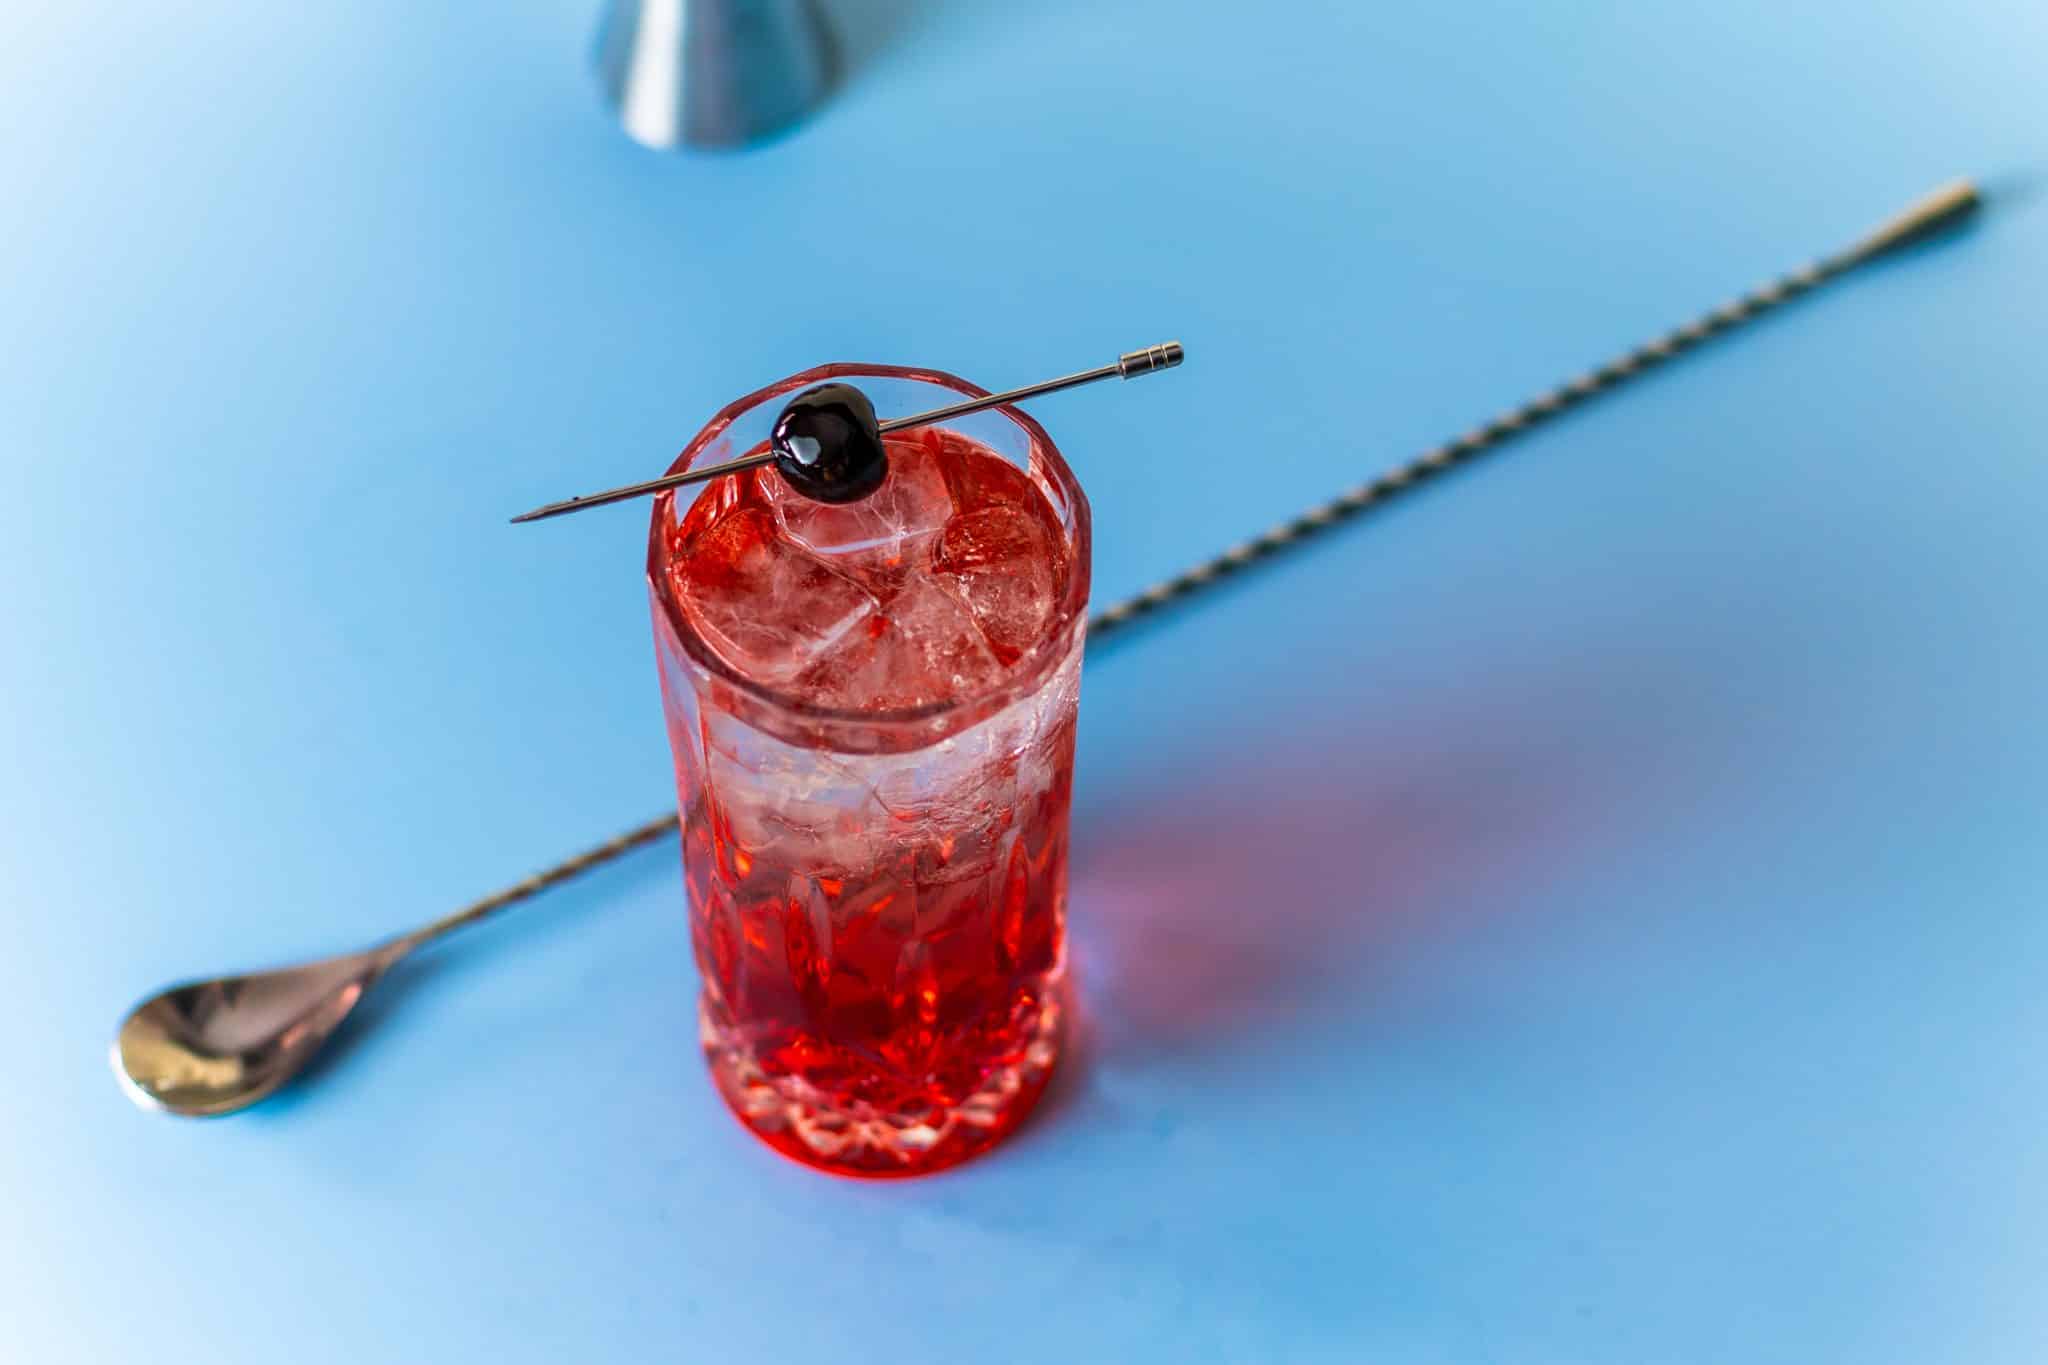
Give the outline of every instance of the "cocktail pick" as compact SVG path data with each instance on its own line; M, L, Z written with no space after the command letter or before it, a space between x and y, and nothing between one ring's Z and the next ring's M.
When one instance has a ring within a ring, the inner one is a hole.
M296 1076L390 966L415 948L502 911L679 830L679 812L671 809L421 928L354 955L271 971L196 981L161 992L137 1005L123 1021L111 1054L116 1075L136 1104L184 1115L227 1114L256 1103ZM1124 629L1151 612L1421 485L1569 409L1829 281L1966 219L1980 204L1979 190L1965 179L1937 189L1847 247L1739 297L1287 521L1093 615L1087 624L1091 643ZM1112 366L903 420L928 421L1122 373ZM1161 356L1147 370L1180 362L1179 347ZM620 498L655 490L644 486L618 492Z
M1180 365L1184 358L1184 347L1175 340L1123 354L1111 364L994 394L969 399L910 416L880 421L874 429L882 434L935 424L949 419L1110 378L1129 379ZM784 436L790 413L807 395L799 394L777 423L777 439L768 450L713 465L542 506L511 519L514 523L531 522L594 507L654 494L674 487L706 481L780 460L809 465L810 461L785 448ZM826 389L852 390L846 385L825 385L805 392L812 395ZM851 500L834 497L829 501Z

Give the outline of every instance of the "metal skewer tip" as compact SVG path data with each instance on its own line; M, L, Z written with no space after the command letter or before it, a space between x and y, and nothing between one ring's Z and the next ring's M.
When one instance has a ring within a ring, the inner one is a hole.
M1128 379L1181 365L1186 355L1181 342L1169 341L1123 354L1111 364L1035 384L970 399L925 412L877 423L877 430L884 434L923 426L1110 378ZM549 504L511 518L514 525L666 491L671 488L702 482L772 462L773 453L758 453L718 464Z

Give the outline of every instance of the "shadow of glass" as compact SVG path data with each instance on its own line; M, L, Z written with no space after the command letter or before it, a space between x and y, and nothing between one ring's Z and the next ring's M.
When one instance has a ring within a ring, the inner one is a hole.
M1651 836L1654 822L1689 819L1727 746L1761 722L1753 700L1728 690L1702 659L1714 657L1721 623L1698 618L1684 647L1630 638L1579 642L1534 677L1507 669L1448 688L1389 693L1363 711L1354 697L1269 698L1259 703L1288 717L1247 738L1226 725L1126 744L1168 757L1138 783L1081 783L1070 917L1084 1015L1100 1062L1113 1066L1278 1039L1369 1042L1418 956L1440 942L1485 932L1604 855ZM1757 646L1757 627L1731 607L1724 658ZM1768 702L1782 716L1795 716L1805 699L1785 691Z
M1222 781L1179 784L1136 801L1075 868L1076 951L1090 964L1083 1004L1107 1057L1121 1060L1200 1047L1248 1034L1282 1031L1330 1003L1355 1004L1419 937L1449 931L1472 885L1541 876L1545 860L1569 856L1576 826L1602 794L1587 787L1583 775L1552 767L1543 753L1483 731L1441 750L1353 739L1347 743L1209 756Z

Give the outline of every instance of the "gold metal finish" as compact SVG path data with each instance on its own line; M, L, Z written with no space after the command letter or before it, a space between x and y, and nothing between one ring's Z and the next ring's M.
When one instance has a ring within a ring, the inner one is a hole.
M1967 179L1958 179L1940 187L1915 202L1841 253L1841 267L1859 264L1958 224L1977 210L1983 202L1981 193L1975 183Z

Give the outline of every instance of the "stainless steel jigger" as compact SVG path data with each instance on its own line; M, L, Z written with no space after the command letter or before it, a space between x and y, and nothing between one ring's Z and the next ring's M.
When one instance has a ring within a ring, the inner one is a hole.
M595 60L603 92L629 136L651 148L740 146L761 139L797 121L822 102L836 78L839 60L836 40L815 0L608 0L596 41Z

